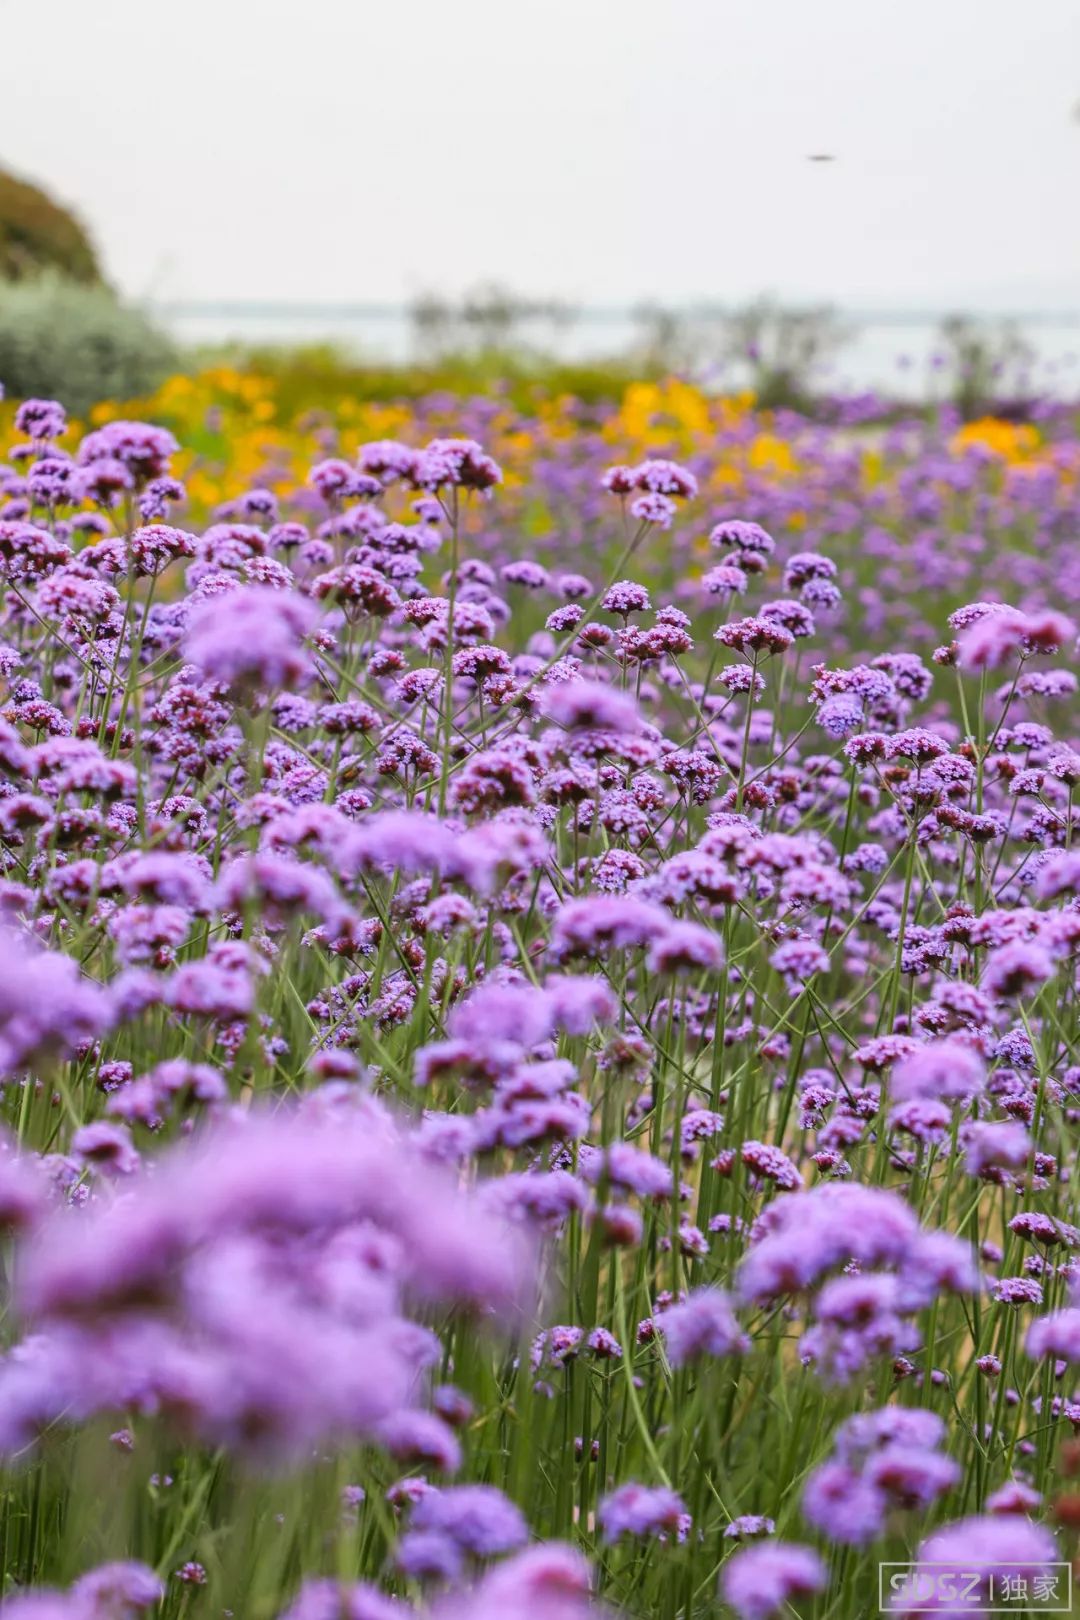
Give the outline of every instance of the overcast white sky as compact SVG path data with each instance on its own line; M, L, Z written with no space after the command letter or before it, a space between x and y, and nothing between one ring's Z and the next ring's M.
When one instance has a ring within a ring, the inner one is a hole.
M75 205L93 228L114 282L137 297L402 301L423 290L458 291L485 279L592 303L774 294L872 306L1080 307L1080 0L538 0L40 0L0 0L0 160ZM806 161L815 152L835 153L830 165Z

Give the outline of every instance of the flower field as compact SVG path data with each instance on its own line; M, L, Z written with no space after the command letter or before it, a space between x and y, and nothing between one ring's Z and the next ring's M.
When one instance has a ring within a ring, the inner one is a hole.
M879 1565L920 1559L973 1579L966 1600L937 1593L933 1613L1042 1613L1065 1584L1080 1530L1080 1213L1077 1209L1080 738L1075 667L1080 596L1080 423L1057 405L1030 422L767 413L675 382L642 384L610 404L541 396L285 405L269 376L218 368L76 425L50 400L0 405L0 1220L4 1235L0 1541L3 1620L132 1620L140 1613L236 1620L586 1620L586 1615L847 1619L927 1611L902 1581L879 1593Z

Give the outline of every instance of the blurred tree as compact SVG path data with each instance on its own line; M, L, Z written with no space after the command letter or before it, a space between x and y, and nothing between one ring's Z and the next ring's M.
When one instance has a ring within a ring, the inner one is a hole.
M635 306L632 316L639 335L637 349L644 365L661 370L677 371L689 368L696 358L694 337L687 314L653 301L646 301Z
M784 406L806 408L822 385L822 371L851 338L851 333L829 307L784 308L766 297L730 314L725 323L724 360L745 371L759 406L766 408Z
M1036 352L1011 321L993 322L954 314L944 320L940 329L943 358L954 404L966 420L989 414L1025 414L1030 408L1032 389L1031 372Z
M51 271L83 284L102 283L103 277L92 242L80 222L37 187L0 169L0 279L20 281Z
M516 293L497 283L485 283L468 290L460 300L450 301L430 292L415 299L409 309L416 358L424 363L453 355L488 354L521 355L535 348L535 338L556 340L577 317L574 307L558 299L538 299Z
M728 387L751 388L760 407L808 408L823 386L823 369L853 336L829 307L787 308L765 298L737 309L705 304L680 310L657 304L640 304L633 313L640 335L637 353L652 368L718 380L722 374Z

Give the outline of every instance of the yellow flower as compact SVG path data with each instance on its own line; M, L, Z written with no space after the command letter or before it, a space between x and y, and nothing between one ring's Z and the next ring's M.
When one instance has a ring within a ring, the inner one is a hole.
M954 454L961 454L972 445L980 445L1008 462L1019 462L1029 459L1038 449L1041 440L1038 429L1031 423L1014 423L992 417L986 417L966 424L951 439L950 448Z

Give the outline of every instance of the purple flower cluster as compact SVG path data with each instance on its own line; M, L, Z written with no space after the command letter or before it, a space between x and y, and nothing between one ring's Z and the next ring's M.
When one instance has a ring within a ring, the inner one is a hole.
M394 1449L411 1422L426 1455L452 1472L461 1454L443 1419L415 1410L418 1376L438 1352L431 1336L404 1316L407 1301L424 1300L511 1317L525 1300L529 1271L528 1245L445 1179L381 1105L352 1089L332 1085L312 1092L298 1109L266 1117L229 1112L201 1141L160 1157L155 1173L122 1199L61 1208L36 1222L23 1241L18 1301L34 1332L0 1373L0 1438L7 1453L23 1449L45 1425L115 1410L163 1413L210 1441L273 1456L293 1455L321 1439L365 1435ZM71 1151L93 1161L107 1127L83 1127Z
M5 1239L0 1451L26 1465L8 1481L9 1566L32 1584L6 1607L123 1620L160 1600L159 1577L127 1561L33 1596L32 1526L75 1527L86 1478L140 1505L131 1541L71 1529L71 1543L145 1556L171 1580L169 1603L236 1601L284 1620L585 1620L592 1586L631 1612L710 1613L716 1593L743 1620L848 1601L827 1587L831 1547L859 1613L874 1603L874 1547L887 1536L928 1559L1042 1577L1057 1548L1041 1517L1068 1520L1080 1422L1080 1238L1074 1163L1080 1087L1075 1011L1080 950L1080 741L1072 676L1079 455L1074 428L1048 415L1027 458L1013 462L923 420L883 426L872 446L780 412L796 470L762 470L757 420L714 411L707 445L656 419L648 446L617 416L587 417L526 462L521 425L502 399L415 407L409 440L360 443L322 417L305 429L309 466L266 458L208 519L174 471L177 440L151 423L106 421L77 442L54 401L23 401L0 482L0 1223ZM243 1544L296 1594L233 1593L225 1549ZM290 1469L302 1477L303 1511L264 1511Z

